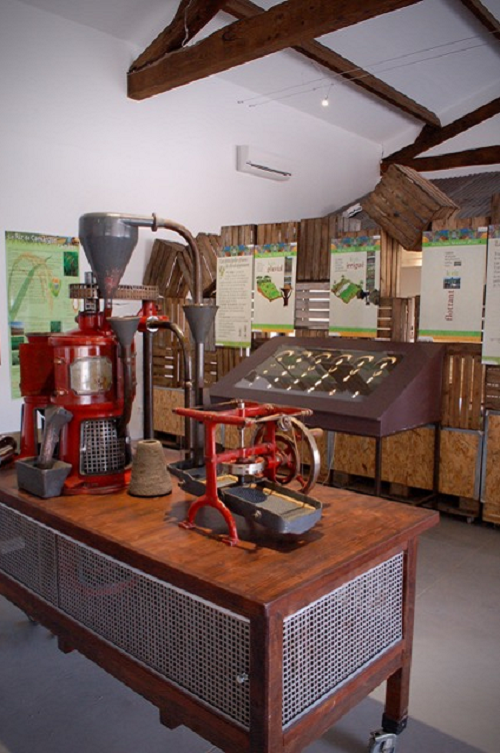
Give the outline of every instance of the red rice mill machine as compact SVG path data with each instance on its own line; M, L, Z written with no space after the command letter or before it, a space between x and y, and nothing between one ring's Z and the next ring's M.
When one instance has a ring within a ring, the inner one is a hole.
M183 334L176 325L157 315L156 302L159 293L154 286L120 286L120 281L137 242L139 227L172 229L186 240L192 257L194 277L193 303L186 306L185 311L195 343L195 379L191 381L190 355L185 356L186 405L202 404L204 343L217 309L202 304L200 255L195 240L186 228L169 220L107 213L84 214L79 221L79 237L92 271L82 285L71 286L70 296L83 299L83 307L76 318L77 329L59 334L33 333L20 348L21 390L24 400L22 416L20 458L17 465L19 487L43 497L54 496L64 494L105 493L119 490L128 483L131 454L128 428L136 387L136 373L134 337L138 330L144 335L144 437L152 438L152 333L161 326L172 330L185 347ZM120 299L140 300L142 304L137 316L112 317L112 300ZM195 455L200 452L195 438L187 431L188 450ZM43 434L40 447L38 443L38 415L42 415ZM55 492L45 476L57 477L56 470L60 470Z

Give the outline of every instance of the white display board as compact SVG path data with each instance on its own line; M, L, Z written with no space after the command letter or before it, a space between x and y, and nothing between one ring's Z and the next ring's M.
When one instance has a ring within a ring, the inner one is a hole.
M423 240L419 340L476 342L481 342L482 312L486 265L487 230L475 230L465 229L432 231L423 234Z
M332 240L330 262L330 302L329 333L333 335L350 336L377 337L378 304L378 296L380 288L380 236L363 236Z
M289 332L294 330L297 248L296 244L279 243L254 246L254 311L252 329L262 331Z
M500 365L500 224L489 228L487 251L487 276L482 356L482 363L489 365Z
M225 247L217 260L217 271L216 304L218 308L215 321L215 337L217 346L244 348L249 347L251 343L252 288L253 272L253 246L246 246L242 245Z

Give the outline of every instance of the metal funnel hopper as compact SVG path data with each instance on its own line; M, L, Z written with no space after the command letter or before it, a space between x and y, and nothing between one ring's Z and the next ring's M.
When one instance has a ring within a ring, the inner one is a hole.
M133 340L138 328L140 320L140 317L136 316L126 316L122 317L110 317L107 319L121 346L124 351L128 350L131 346Z
M108 303L113 299L124 272L138 239L138 227L126 221L126 217L119 214L107 213L89 213L81 216L79 222L79 238L85 252L88 261L95 276L100 293Z
M196 344L204 343L215 318L218 306L203 304L186 304L183 308L185 314Z

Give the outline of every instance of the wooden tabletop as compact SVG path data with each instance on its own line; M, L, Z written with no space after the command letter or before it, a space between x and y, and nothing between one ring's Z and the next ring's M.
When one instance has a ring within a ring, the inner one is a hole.
M15 468L0 469L0 501L59 531L143 571L183 588L195 588L197 593L243 611L251 610L255 604L267 605L300 588L304 582L321 584L324 579L343 578L364 565L388 555L439 521L436 512L353 492L317 485L311 495L323 502L323 516L316 526L298 539L279 538L236 517L240 538L239 546L230 547L222 543L222 536L227 533L224 521L217 511L205 508L197 514L195 530L186 530L179 527L193 498L182 491L173 477L173 492L167 496L151 498L132 497L126 491L104 495L65 496L43 500L18 490ZM168 451L167 462L180 459L180 453Z

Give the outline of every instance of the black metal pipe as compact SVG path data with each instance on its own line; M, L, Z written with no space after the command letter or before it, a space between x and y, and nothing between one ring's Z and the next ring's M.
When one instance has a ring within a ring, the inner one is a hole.
M154 413L153 398L153 332L146 328L143 334L143 405L144 409L143 428L144 439L154 439L153 411Z
M135 372L134 366L135 360L131 345L125 345L120 344L121 352L120 358L122 363L123 373L123 387L124 393L123 412L119 419L117 427L117 432L119 437L125 437L128 424L130 421L136 384L134 376Z
M155 317L149 317L146 322L146 330L151 336L159 329L163 329L170 330L176 337L180 344L183 357L184 388L185 407L194 407L194 403L191 356L189 352L188 343L182 330L177 324L167 320L162 320ZM196 435L193 429L193 420L185 418L185 434L186 446L191 454L196 453L196 448L193 444L193 439ZM149 373L148 378L151 382L151 397L152 395L152 346L148 353L149 362L148 367ZM153 424L153 416L152 397L150 403L151 416L150 417L151 427ZM144 367L146 371L146 352L144 355Z

